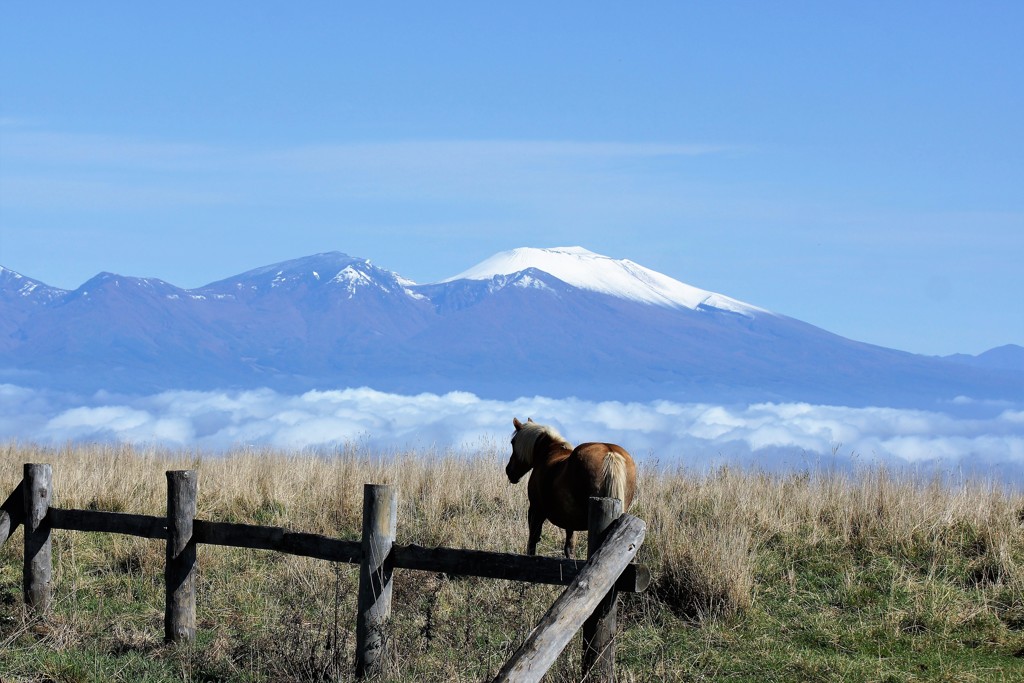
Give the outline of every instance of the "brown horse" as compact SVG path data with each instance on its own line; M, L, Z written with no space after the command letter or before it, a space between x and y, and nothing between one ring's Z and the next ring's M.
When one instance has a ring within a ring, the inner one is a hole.
M511 440L512 454L505 470L510 483L515 484L529 471L533 470L528 485L529 508L528 515L529 532L527 554L534 555L545 520L565 530L564 554L567 558L572 556L574 548L573 532L588 529L588 506L590 497L613 497L622 501L624 513L630 506L636 491L636 466L629 453L618 445L605 443L584 443L574 448L554 428L534 423L531 418L525 424L514 418L515 432Z

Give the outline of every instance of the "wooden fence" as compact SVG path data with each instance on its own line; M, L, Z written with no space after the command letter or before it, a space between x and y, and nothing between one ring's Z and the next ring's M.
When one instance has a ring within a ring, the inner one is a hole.
M0 507L0 545L4 544L20 523L24 525L24 600L37 614L45 614L51 603L51 529L115 533L166 540L165 587L165 641L190 640L195 634L195 582L198 544L207 544L268 550L360 565L356 628L356 674L361 678L379 671L391 605L392 574L397 568L568 586L496 677L495 681L539 681L578 629L583 628L583 677L590 681L613 681L617 592L643 592L651 581L648 570L632 562L645 536L645 522L622 512L620 500L605 498L591 498L587 561L458 549L395 544L398 496L391 486L365 484L361 542L270 527L195 519L198 482L195 470L167 471L167 517L53 507L52 466L45 464L25 464L22 482Z

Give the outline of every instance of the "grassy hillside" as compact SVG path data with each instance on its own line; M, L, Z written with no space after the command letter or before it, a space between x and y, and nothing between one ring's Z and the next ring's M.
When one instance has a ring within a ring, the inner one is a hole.
M939 485L868 469L854 475L800 474L781 476L724 469L707 476L647 469L642 475L640 496L631 511L648 522L648 536L638 559L654 571L651 591L621 598L618 667L620 680L859 681L1024 681L1024 496L984 484ZM350 680L354 645L356 567L260 551L202 546L199 551L198 637L190 646L163 645L163 542L111 535L54 531L54 613L44 620L30 619L21 606L21 530L0 551L0 681L219 681ZM0 496L6 497L20 479L23 462L50 462L57 506L164 514L166 469L199 469L199 518L274 525L354 539L359 537L363 483L390 483L400 490L398 542L521 552L526 542L526 492L504 480L505 452L488 451L472 459L438 453L374 455L351 450L329 458L273 452L238 452L225 457L96 446L47 451L27 446L0 446ZM399 570L395 575L394 608L386 680L477 681L492 677L559 593L558 588ZM576 680L580 644L572 643L548 680ZM561 535L547 525L540 553L558 555Z

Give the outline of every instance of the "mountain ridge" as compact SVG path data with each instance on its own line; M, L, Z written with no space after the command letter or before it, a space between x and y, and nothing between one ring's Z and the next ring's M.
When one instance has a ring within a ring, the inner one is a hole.
M360 258L334 251L262 266L194 289L183 289L154 278L131 278L102 272L77 289L31 305L9 294L19 280L0 286L0 339L0 381L90 391L102 389L136 393L178 388L241 388L265 386L286 392L359 385L401 393L467 391L494 398L539 395L621 401L667 399L694 402L802 401L820 403L930 407L962 397L1024 402L1024 375L870 345L841 337L800 321L675 281L662 291L701 292L687 303L643 300L646 284L620 279L623 272L655 273L660 284L672 278L578 248L570 248L573 284L533 265L511 273L495 273L494 262L469 276L420 285ZM578 268L597 260L625 286L625 295Z
M941 357L947 360L979 367L994 369L1003 369L1024 372L1024 347L1016 344L1007 344L992 348L975 355L967 354L954 354Z

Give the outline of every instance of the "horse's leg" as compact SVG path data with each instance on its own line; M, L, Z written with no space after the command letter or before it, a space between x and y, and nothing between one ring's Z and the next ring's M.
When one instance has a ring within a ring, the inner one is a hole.
M563 551L566 558L572 558L573 556L575 543L574 540L574 531L567 529L565 533L565 541Z
M545 518L543 514L537 511L531 506L528 513L528 518L529 532L527 549L526 554L531 555L535 555L537 545L541 537L542 528Z

